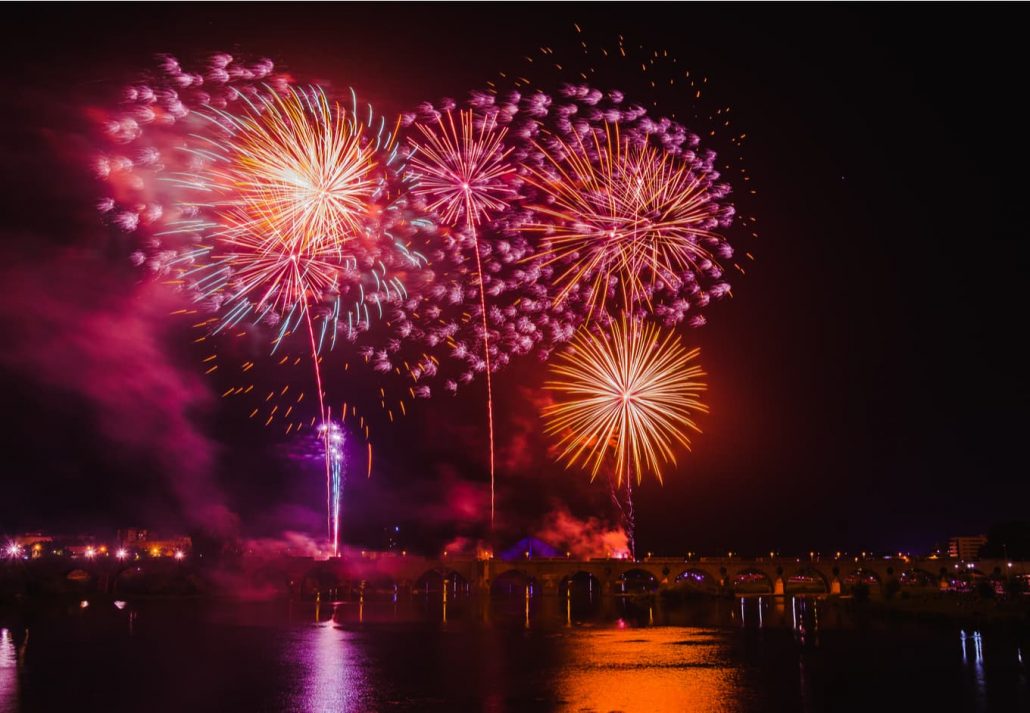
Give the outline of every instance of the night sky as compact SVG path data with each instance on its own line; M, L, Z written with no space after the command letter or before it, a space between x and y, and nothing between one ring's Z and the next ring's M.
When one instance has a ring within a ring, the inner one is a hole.
M499 71L521 71L542 45L578 62L577 22L592 42L664 49L709 83L702 108L730 106L735 128L749 135L741 157L758 195L737 197L741 210L758 217L760 238L731 230L731 243L755 256L745 277L733 276L734 296L708 310L709 325L684 334L702 348L712 414L664 487L648 481L637 492L639 551L765 552L872 548L924 550L952 535L984 531L996 522L1026 517L1030 490L1021 452L1028 425L1024 338L1028 252L1024 223L1027 151L1021 28L1005 8L742 6L291 6L22 6L5 10L0 129L5 182L0 197L0 299L3 478L0 530L112 528L133 524L272 538L289 529L318 534L323 481L282 456L290 445L246 418L246 404L218 400L217 383L205 378L187 325L168 316L176 299L146 282L92 208L102 188L90 175L90 107L106 102L164 51L188 60L219 50L273 59L299 78L353 86L385 113L481 87ZM354 475L348 485L344 537L353 544L377 546L384 526L399 524L409 547L428 549L484 533L485 429L481 383L453 398L440 392L396 426L376 425L374 478ZM611 516L604 490L548 461L534 405L544 371L532 357L496 375L501 539L536 531L549 512L567 505L577 517ZM647 84L633 66L619 66L594 83L633 92ZM690 97L665 91L658 104L662 113L690 113Z

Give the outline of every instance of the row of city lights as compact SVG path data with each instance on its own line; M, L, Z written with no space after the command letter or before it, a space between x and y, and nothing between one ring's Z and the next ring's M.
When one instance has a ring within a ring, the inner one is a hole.
M98 556L108 556L108 551L107 547L102 546L98 548L87 547L83 554L88 559L94 559ZM9 558L14 558L24 557L23 547L13 543L8 545L5 551ZM117 559L122 560L128 559L131 554L129 550L123 547L116 550L114 555ZM180 549L175 549L171 556L177 560L181 560L185 559L186 555L184 551ZM163 556L161 550L157 548L152 548L147 552L153 557L159 557ZM34 552L39 553L42 549L40 545L37 545L32 548ZM55 550L53 554L59 554L60 551Z

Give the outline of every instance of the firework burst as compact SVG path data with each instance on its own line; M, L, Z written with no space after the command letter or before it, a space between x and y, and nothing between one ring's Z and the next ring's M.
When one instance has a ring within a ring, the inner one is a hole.
M493 117L476 118L471 111L459 111L456 124L452 110L439 115L435 125L416 124L422 139L414 143L415 151L410 164L417 181L411 192L426 199L428 210L438 213L445 224L476 226L505 209L516 193L511 183L516 169L507 159L512 150L503 144L508 129L498 126Z
M565 300L573 289L584 289L588 318L598 311L606 311L610 286L620 286L622 308L632 313L640 305L652 311L651 296L655 286L666 284L676 291L686 282L696 282L696 275L718 267L708 246L717 246L721 239L711 230L718 225L718 207L700 179L685 163L649 144L634 143L621 138L618 125L605 125L603 132L593 132L585 139L577 135L570 144L556 137L549 149L540 148L548 163L540 168L531 167L528 181L541 192L542 201L532 207L538 217L523 228L543 235L539 256L545 265L561 265L554 279L557 304Z
M477 121L472 111L460 111L457 125L450 110L444 115L440 116L434 130L422 124L417 125L423 140L414 144L415 153L411 166L417 180L412 193L426 198L429 211L440 212L443 222L455 225L460 220L471 233L476 265L481 320L484 367L486 375L489 442L489 469L491 484L491 529L495 521L495 475L494 434L490 340L485 282L477 227L493 213L503 211L516 193L509 183L516 169L506 160L512 149L505 149L503 143L507 130L499 127L492 116Z
M496 115L498 122L509 128L509 140L524 183L518 212L512 214L511 228L533 238L524 264L552 271L548 286L554 304L551 313L579 313L584 320L597 317L604 323L624 310L638 317L651 316L669 327L684 322L696 328L706 323L703 310L711 301L731 294L723 263L743 271L733 260L734 252L724 235L734 222L735 208L728 201L730 187L716 168L716 153L701 146L701 137L674 119L654 116L620 90L603 91L585 84L564 84L553 94L515 82L515 88L474 93L471 102L476 112Z
M194 299L219 315L211 331L216 334L244 322L274 328L273 354L291 334L304 335L315 380L327 484L327 527L333 552L338 551L339 515L332 437L324 387L321 350L335 343L346 292L359 295L348 314L348 334L352 337L355 313L369 321L361 264L375 280L376 290L369 295L380 312L384 301L399 299L405 290L380 257L387 233L388 209L378 203L386 194L393 135L381 120L377 130L370 108L367 122L359 120L356 96L351 111L332 101L321 88L263 88L236 97L237 101L224 109L209 104L194 112L196 129L176 151L186 158L159 177L175 196L176 215L153 233L155 240L185 242L186 246L163 259L161 271L172 274L193 293ZM422 263L415 258L409 268Z
M359 217L368 214L373 191L372 152L362 144L362 126L338 105L331 106L322 90L301 91L294 88L284 96L274 93L262 95L260 103L247 102L250 110L240 116L218 111L212 121L221 121L229 136L200 153L206 169L179 179L200 192L213 192L216 200L198 205L216 216L212 238L211 261L185 272L200 275L194 287L202 300L216 293L225 309L220 328L240 322L254 309L257 321L269 318L281 324L275 344L302 326L307 334L319 405L320 435L323 439L327 490L327 528L333 553L338 553L340 468L333 439L340 435L332 427L326 407L319 351L330 318L325 320L317 337L312 311L338 291L341 271L354 271L355 259L344 254L344 247L364 228Z
M206 115L228 132L226 138L195 149L206 162L205 172L184 178L198 190L215 194L213 203L199 205L230 214L222 233L229 240L240 234L258 234L289 245L291 251L304 253L340 248L363 230L375 188L373 150L364 137L365 125L338 103L331 103L323 90L291 87L287 93L269 92L261 94L256 101L246 100L249 110L241 115L218 110Z
M610 334L600 335L583 329L573 338L571 348L561 353L551 365L552 378L544 387L555 394L557 401L543 410L547 434L557 436L558 457L569 467L581 465L595 478L605 461L612 455L616 484L633 477L639 482L647 470L662 481L662 465L676 462L674 449L678 445L690 448L689 431L701 432L694 419L695 414L708 412L699 395L705 390L702 368L695 363L699 349L686 350L677 334L655 325L625 318L611 325Z

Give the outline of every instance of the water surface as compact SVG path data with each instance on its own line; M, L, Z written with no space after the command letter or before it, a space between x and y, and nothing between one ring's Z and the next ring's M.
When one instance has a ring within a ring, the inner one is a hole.
M185 600L118 602L103 599L0 613L0 711L692 711L1030 711L1023 633L1005 630L978 631L921 623L883 623L855 614L845 606L808 599L691 600L676 606L614 598L514 597L490 600L453 598L445 605L439 594L425 598L341 603L277 602L255 604Z

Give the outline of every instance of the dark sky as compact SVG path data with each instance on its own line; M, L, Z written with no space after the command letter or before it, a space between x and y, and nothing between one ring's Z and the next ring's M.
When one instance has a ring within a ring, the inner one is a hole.
M1027 517L1030 488L1021 456L1028 421L1024 350L1028 253L1024 223L1027 158L1020 27L1014 10L995 7L666 5L326 6L91 5L5 8L0 131L5 183L0 199L4 345L0 377L5 402L0 533L26 528L114 527L131 522L177 528L234 517L245 534L274 535L285 529L317 529L319 480L284 463L281 444L245 420L245 407L217 400L184 336L188 327L167 318L169 297L144 286L93 214L98 187L89 177L86 106L104 99L164 51L189 59L216 50L271 57L302 78L354 86L382 108L399 111L425 99L462 95L546 45L575 58L578 22L592 40L665 49L708 81L707 107L731 106L735 125L749 136L742 158L759 193L741 206L759 219L760 238L730 235L738 249L755 253L747 275L734 279L734 298L709 310L710 325L687 336L702 347L712 409L691 453L661 488L650 481L637 491L640 549L666 553L856 548L923 549L953 534L984 530L997 521ZM382 526L396 522L423 545L476 533L484 479L481 390L454 399L436 395L399 426L376 428L377 471L371 481L353 477L348 493L347 539L374 545ZM506 534L532 530L560 498L580 517L609 514L597 488L547 462L531 404L542 370L531 361L497 376L498 443L503 455L499 507ZM632 93L640 77L629 68L612 70L611 84ZM660 110L687 113L688 100L666 92Z

